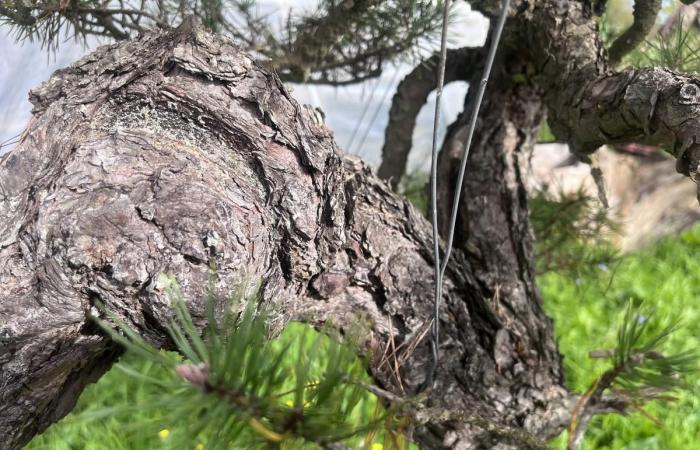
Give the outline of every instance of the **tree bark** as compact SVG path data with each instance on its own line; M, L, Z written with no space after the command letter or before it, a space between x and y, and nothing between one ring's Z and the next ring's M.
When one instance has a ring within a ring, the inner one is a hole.
M455 237L455 247L462 249L469 260L480 285L487 288L489 297L501 303L495 306L500 330L496 335L501 339L499 351L505 353L498 356L502 364L518 363L511 358L518 353L517 348L527 348L537 352L537 364L556 369L550 375L554 380L561 377L556 349L549 346L553 342L550 327L541 327L548 321L542 309L539 294L535 286L532 247L533 234L530 227L523 170L528 163L545 112L540 93L534 86L512 81L512 74L521 68L523 61L504 48L494 69L492 79L483 101L474 137L461 197ZM446 236L456 187L454 183L462 154L473 98L468 94L464 112L450 128L440 156L438 177L441 181L438 206L442 237ZM480 75L471 80L472 86L479 82ZM508 324L516 324L511 330ZM507 336L498 334L507 331Z
M188 27L101 48L31 92L35 113L24 142L0 160L0 433L8 450L16 449L71 410L81 390L108 368L121 351L89 320L98 299L155 345L169 347L165 329L172 313L157 276L165 271L177 277L198 323L204 326L204 303L212 262L217 266L216 294L224 299L235 286L261 284L262 300L274 311L271 327L277 332L290 320L304 320L316 326L329 321L346 328L361 312L372 322L364 350L376 356L369 369L378 385L398 395L414 395L424 379L430 355L426 334L432 316L432 258L429 224L360 161L341 153L316 111L297 104L277 78L225 40ZM683 172L697 176L700 159L695 78L653 68L615 73L608 68L588 1L545 0L535 3L514 0L502 55L480 119L460 216L457 247L446 277L441 322L440 366L428 406L454 412L418 428L414 437L426 448L504 448L515 443L474 421L453 419L475 413L491 424L516 427L544 438L557 433L570 416L572 400L562 387L561 363L533 281L526 198L519 169L546 106L553 131L584 155L605 143L632 141L671 146ZM462 118L451 130L440 165L444 181L450 180L454 155L465 126ZM473 7L491 16L500 2L474 0ZM448 186L439 205L443 218L454 188Z
M195 317L202 326L210 263L217 264L216 294L224 299L235 286L262 283L262 299L274 312L271 327L278 332L289 320L304 320L316 326L328 321L347 328L360 312L372 321L365 350L376 356L369 370L379 385L401 395L414 395L424 379L430 355L426 334L432 311L432 262L429 224L361 161L341 153L314 110L297 104L278 79L228 42L197 29L186 28L98 49L33 91L34 116L25 141L0 160L0 314L0 430L6 449L17 449L71 409L84 386L101 376L120 352L90 320L98 300L156 345L168 347L165 327L172 315L157 275L171 272L179 281ZM429 405L465 414L476 413L490 423L551 435L562 427L571 404L560 384L560 367L549 325L536 298L527 253L516 256L518 301L511 302L499 288L500 278L485 275L496 256L479 259L457 249L445 280L440 367ZM448 420L418 428L414 437L428 448L492 448L494 433L467 421ZM515 233L503 249L529 232L512 222L508 231ZM501 155L499 176L512 173L514 161ZM497 140L512 142L514 129L500 128ZM516 249L527 251L528 238Z
M533 236L529 220L523 169L528 163L545 111L540 90L530 84L518 82L515 74L521 73L527 63L517 49L506 44L499 53L480 111L467 167L456 225L455 247L462 250L485 297L492 299L488 316L482 322L492 326L485 334L493 338L493 355L498 371L510 371L526 379L534 375L544 395L556 397L563 381L560 357L554 343L551 324L543 310L539 292L536 287L532 244ZM466 97L464 111L449 129L439 158L438 173L439 184L438 209L441 237L447 235L459 164L464 148L469 119L473 109L473 90ZM479 85L481 74L475 74L470 81L471 86ZM506 33L505 42L513 41L509 37ZM520 417L526 423L528 417Z

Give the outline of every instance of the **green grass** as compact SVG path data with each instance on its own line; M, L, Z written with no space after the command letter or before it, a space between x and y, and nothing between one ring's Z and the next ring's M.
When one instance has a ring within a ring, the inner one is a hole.
M34 450L73 450L77 449L98 450L167 449L167 440L159 437L158 432L163 429L163 425L159 426L163 413L155 413L151 410L137 409L147 400L150 388L137 380L127 375L115 366L95 384L88 386L81 396L75 410L60 422L51 426L45 433L34 438L26 448ZM165 369L149 361L142 361L137 356L127 355L122 359L124 364L139 367L144 375L160 378L166 376ZM126 405L133 405L137 408L133 411L111 411L115 407L121 408Z
M577 279L552 272L540 277L540 285L545 301L545 308L554 320L557 339L564 358L567 386L582 393L607 367L604 361L589 359L588 351L614 348L616 332L628 301L652 307L656 318L673 318L682 320L680 328L672 334L664 349L670 353L700 348L700 227L697 227L679 237L666 239L647 249L622 258L611 267L588 273ZM594 418L582 449L649 450L684 450L697 448L700 440L700 401L697 390L700 385L700 375L690 379L696 392L684 392L678 395L678 401L669 405L652 404L644 408L664 424L660 427L638 412L627 417L611 415ZM564 448L563 437L556 442L558 448Z
M558 342L564 358L568 387L583 392L595 377L607 368L605 362L588 358L588 351L614 347L616 331L629 300L655 308L655 317L669 317L681 319L681 328L671 336L666 349L673 352L700 347L700 240L700 226L678 237L666 239L647 249L620 259L611 266L584 272L576 279L568 272L549 272L539 279L547 310L554 320ZM27 449L76 450L150 450L169 449L168 439L159 436L166 412L153 412L140 407L148 398L143 384L114 368L95 385L89 386L81 396L76 411L32 441ZM611 415L595 418L590 426L583 449L604 449L685 450L696 448L700 437L700 399L696 392L686 392L672 405L649 405L646 409L664 423L661 428L639 413L624 417ZM295 339L301 333L317 333L304 325L292 324L280 338L280 344ZM141 366L144 372L155 377L163 376L162 368L127 357L128 364ZM375 403L368 401L356 412L358 422L375 414ZM130 411L108 414L105 418L99 415L115 405L134 405ZM563 449L563 436L552 444ZM692 380L694 387L700 387L700 376Z

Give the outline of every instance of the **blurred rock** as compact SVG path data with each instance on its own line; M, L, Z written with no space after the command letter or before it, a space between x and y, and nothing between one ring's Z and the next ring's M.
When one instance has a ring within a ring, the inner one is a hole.
M650 152L648 147L634 146L620 151L606 147L597 151L599 164L604 176L606 193L612 213L621 226L621 233L615 240L622 251L630 251L647 245L666 235L677 234L693 226L700 218L700 209L696 195L696 185L689 179L677 173L675 169L675 161L660 151ZM590 174L590 165L576 161L565 144L543 144L536 147L531 160L528 188L532 190L542 188L552 191L574 192L582 187L590 195L597 197L597 188Z

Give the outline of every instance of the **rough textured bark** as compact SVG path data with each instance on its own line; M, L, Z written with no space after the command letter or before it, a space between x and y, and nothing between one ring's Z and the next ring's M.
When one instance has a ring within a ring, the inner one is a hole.
M7 449L17 449L71 409L83 387L104 373L119 352L89 320L98 299L156 345L168 346L164 327L170 319L170 308L158 280L158 273L172 272L180 282L195 317L201 322L210 262L217 263L217 293L223 297L237 284L262 282L262 298L275 312L271 326L278 331L288 320L303 320L318 325L330 320L344 328L363 312L373 323L366 345L379 356L393 343L404 348L389 357L400 365L399 374L378 358L369 369L379 385L398 393L413 394L422 382L429 357L427 341L421 339L431 320L432 278L429 225L404 199L397 196L360 161L342 154L313 110L297 105L277 78L224 40L194 29L182 29L102 48L54 76L31 94L35 113L25 141L0 160L0 368L0 431ZM447 275L444 295L441 358L435 390L430 395L431 406L479 414L488 421L548 435L559 430L570 405L558 379L560 371L547 321L536 304L501 315L511 305L480 278L468 258L458 250ZM415 438L429 448L491 448L491 434L468 422L447 421L418 428ZM526 346L538 339L545 353Z
M525 27L533 42L550 44L532 46L532 60L541 66L534 80L547 88L545 98L550 114L549 123L555 135L568 143L574 152L583 155L591 153L603 145L635 142L664 147L678 159L678 171L695 179L700 161L700 125L696 119L700 113L700 80L696 77L658 68L627 69L616 73L610 68L596 30L596 25L587 2L567 2L565 10L547 2L544 3L523 16ZM566 20L560 20L560 14L565 14Z
M513 49L507 47L502 50L494 68L491 81L482 105L467 168L456 229L455 247L462 249L487 297L492 299L496 363L500 371L504 368L536 375L545 395L552 394L562 379L559 355L554 344L551 327L543 327L549 320L542 309L542 302L536 287L532 253L532 232L529 225L527 201L522 169L526 165L537 137L538 128L544 117L544 107L539 90L528 84L514 82L514 74L521 73L526 63ZM467 95L464 112L450 128L440 154L438 176L440 189L438 207L442 236L446 235L456 185L450 181L456 180L472 107L472 97ZM470 80L471 85L479 84L479 73Z
M223 39L187 27L99 49L32 92L35 114L24 142L0 161L0 433L7 448L14 450L70 410L83 386L100 375L119 353L89 320L96 299L103 302L156 345L168 346L164 328L171 314L156 275L171 271L180 281L193 313L201 321L210 261L218 266L216 289L223 298L235 285L262 283L262 300L275 311L271 325L278 331L288 320L304 320L317 325L330 320L342 327L364 312L372 323L366 346L378 356L387 352L400 366L398 373L378 358L369 368L377 383L391 392L411 395L423 381L430 351L423 337L431 319L433 277L429 224L360 161L341 154L317 113L294 102L278 79ZM588 1L544 0L536 3L514 0L501 62L484 108L465 190L458 245L447 274L441 317L441 363L429 406L461 412L450 417L477 412L491 423L518 427L546 438L559 431L569 416L571 400L561 386L561 364L533 280L526 201L519 170L546 104L554 132L584 154L604 143L630 140L672 146L684 172L696 175L700 156L693 89L698 87L697 79L653 69L614 73L609 70ZM427 448L491 448L508 445L472 421L446 420L419 427L414 437ZM474 0L473 6L491 16L499 2ZM454 152L446 148L440 170L448 177ZM459 141L461 121L451 131L447 147Z

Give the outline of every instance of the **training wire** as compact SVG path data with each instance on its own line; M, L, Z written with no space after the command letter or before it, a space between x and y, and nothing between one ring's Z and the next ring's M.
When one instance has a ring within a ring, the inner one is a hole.
M444 5L440 60L438 71L438 77L431 160L431 198L433 238L434 242L435 286L432 331L432 361L429 367L424 387L428 388L432 387L435 377L435 373L439 362L439 312L442 295L443 279L451 253L453 243L460 198L471 144L477 121L478 115L507 16L511 0L503 0L497 24L494 30L486 62L472 110L468 132L463 150L452 207L446 249L442 264L440 263L438 222L437 213L437 132L439 124L440 101L444 84L444 76L446 60L446 41L449 4L450 2L446 0Z

